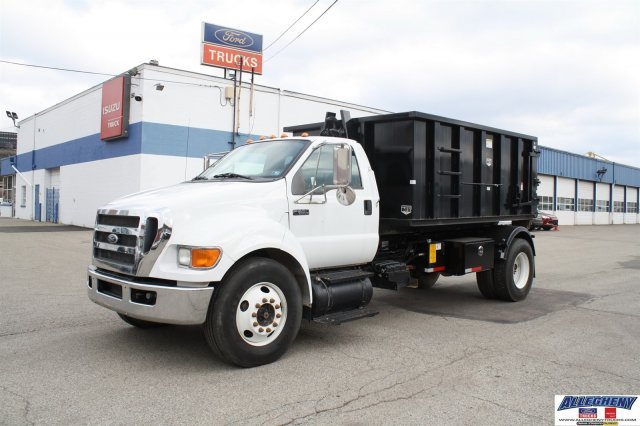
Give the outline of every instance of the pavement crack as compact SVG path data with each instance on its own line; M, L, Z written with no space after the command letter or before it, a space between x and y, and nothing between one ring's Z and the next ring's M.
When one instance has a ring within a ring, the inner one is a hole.
M586 310L590 311L597 312L605 313L615 315L627 317L638 318L640 318L640 315L610 311L598 309L589 308L584 306L576 306L576 309Z
M304 422L317 415L338 411L367 397L378 395L383 392L388 391L403 385L420 380L430 373L437 371L441 371L441 376L438 384L411 393L407 395L396 396L388 399L382 399L365 407L358 407L344 412L352 412L382 404L397 401L410 399L426 391L441 385L444 379L442 371L448 367L465 360L470 357L486 350L481 348L478 350L472 351L468 348L464 350L463 355L448 362L442 365L427 369L412 377L405 380L399 381L380 389L367 393L363 394L362 389L371 384L389 377L394 374L393 372L381 378L375 379L360 387L355 397L349 399L336 406L318 410L318 404L327 397L325 396L319 399L313 407L313 411L305 415L296 417L281 425L290 425L299 422Z
M460 391L457 389L453 389L458 393L467 397L482 401L505 410L515 413L523 415L529 418L535 419L540 421L543 423L548 421L548 419L543 417L538 416L522 411L515 409L511 407L500 404L493 401Z
M545 361L566 369L568 367L575 369L584 369L595 372L612 376L624 380L629 380L634 381L640 383L640 379L621 375L608 371L603 370L593 367L560 362L552 359L545 359ZM519 356L534 360L538 360L540 359L518 351L515 351Z
M35 423L29 419L31 411L31 404L30 400L26 397L7 388L6 386L0 385L0 389L1 389L5 392L15 396L22 400L24 402L23 413L24 420L30 425L34 425Z

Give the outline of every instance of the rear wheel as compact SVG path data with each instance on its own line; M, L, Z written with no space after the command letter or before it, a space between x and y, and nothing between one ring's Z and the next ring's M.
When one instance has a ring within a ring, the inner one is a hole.
M423 274L418 277L418 288L423 289L431 289L435 285L437 281L440 276L440 273L434 272L436 273L429 273Z
M506 260L496 262L493 273L493 286L496 296L500 299L508 301L519 301L526 298L532 286L533 281L534 265L533 251L530 244L523 239L515 239L510 246Z
M138 328L154 328L159 327L164 325L163 323L159 323L142 320L118 313L121 319L127 323Z
M283 355L298 333L302 317L302 303L300 290L296 281L290 271L278 262L264 258L252 258L241 262L219 286L210 305L204 328L206 340L213 350L228 362L244 367L252 367L274 362Z
M496 299L496 294L494 289L493 278L493 271L491 270L476 272L476 279L478 288L481 293L485 298L492 299Z

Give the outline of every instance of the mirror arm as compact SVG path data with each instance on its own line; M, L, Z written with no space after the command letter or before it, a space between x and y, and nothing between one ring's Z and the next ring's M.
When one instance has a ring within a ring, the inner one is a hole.
M313 204L312 199L313 201L313 193L319 189L322 189L324 198L324 200L316 204L325 204L327 201L326 193L327 191L327 186L323 184L323 185L314 188L293 202L296 204ZM310 196L310 199L308 203L303 203L301 202L306 196ZM333 189L332 187L328 190Z

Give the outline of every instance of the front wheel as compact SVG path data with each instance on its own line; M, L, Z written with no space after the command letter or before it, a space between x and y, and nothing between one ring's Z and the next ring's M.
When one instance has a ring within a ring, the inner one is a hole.
M205 337L210 347L227 361L242 367L254 367L275 361L283 355L298 333L302 317L302 303L300 290L295 279L289 270L281 264L273 260L264 258L251 258L239 263L215 291L204 326Z
M532 287L534 271L534 262L533 251L531 245L523 239L515 239L510 246L506 260L496 262L493 273L493 289L496 296L500 299L508 301L519 301L525 299Z

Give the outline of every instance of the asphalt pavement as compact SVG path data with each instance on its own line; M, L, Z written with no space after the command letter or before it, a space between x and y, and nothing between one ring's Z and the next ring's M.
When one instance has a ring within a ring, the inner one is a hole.
M86 270L91 254L91 230L0 218L0 424L239 424L337 424L360 425L383 424L498 424L553 424L555 394L640 394L640 225L561 227L559 231L535 232L537 277L526 301L514 303L484 300L477 291L474 276L442 278L432 290L406 289L396 292L376 289L371 307L381 313L377 316L333 327L305 323L293 347L276 363L252 369L240 369L221 362L209 350L199 327L169 326L141 331L122 322L116 314L90 302L86 294Z

